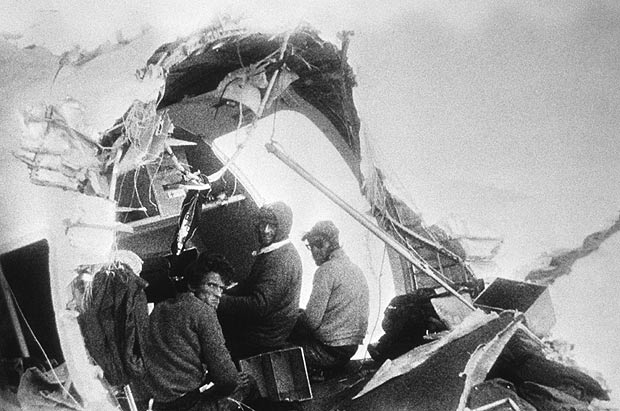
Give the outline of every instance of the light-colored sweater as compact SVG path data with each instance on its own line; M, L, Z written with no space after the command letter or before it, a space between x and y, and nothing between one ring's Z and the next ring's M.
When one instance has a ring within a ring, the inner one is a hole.
M328 260L319 266L314 276L312 292L305 310L301 317L309 329L314 331L315 337L325 344L331 346L358 345L362 343L367 329L369 306L369 292L367 282L360 268L351 261L342 249L334 250Z

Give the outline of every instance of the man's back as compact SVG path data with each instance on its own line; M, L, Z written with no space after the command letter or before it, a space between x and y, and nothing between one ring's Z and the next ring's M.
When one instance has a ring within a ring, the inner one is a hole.
M361 344L366 332L368 321L369 292L367 282L361 269L351 261L342 249L336 249L327 261L320 265L315 274L312 292L305 311L306 321L318 339L329 346L357 345Z

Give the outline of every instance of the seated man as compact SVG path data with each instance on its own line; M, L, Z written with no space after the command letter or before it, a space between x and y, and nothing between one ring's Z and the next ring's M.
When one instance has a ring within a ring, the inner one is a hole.
M262 206L256 219L256 233L261 247L257 254L248 277L223 295L218 309L218 313L230 352L234 359L240 359L285 347L291 331L296 322L301 290L302 264L300 256L288 237L292 226L292 212L289 206L280 201Z
M311 294L305 310L301 314L291 337L291 342L303 347L306 361L311 377L321 375L321 371L340 367L346 364L355 353L358 347L363 341L367 329L369 306L369 292L367 282L360 268L351 262L339 244L339 231L332 221L319 221L311 230L302 237L302 241L306 241L318 268L315 272Z
M181 410L236 409L234 401L225 399L231 397L238 401L243 400L250 392L249 376L238 374L227 349L217 317L216 309L224 287L224 278L232 274L232 268L222 256L210 256L202 254L185 269L185 278L189 290L156 305L150 316L145 350L146 373L144 382L148 395L154 399L153 411ZM207 384L211 384L210 389L200 389Z

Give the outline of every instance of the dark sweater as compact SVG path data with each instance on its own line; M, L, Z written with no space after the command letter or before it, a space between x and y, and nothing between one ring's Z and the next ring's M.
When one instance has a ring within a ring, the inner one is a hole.
M237 384L237 371L227 350L215 310L190 293L183 293L176 297L157 304L150 316L148 334L145 353L147 369L145 382L150 395L157 401L169 402L209 381L214 383L213 394L226 395L233 391ZM208 370L208 381L204 376Z
M289 243L273 251L258 255L248 277L233 290L234 295L223 295L218 310L230 347L247 346L240 353L233 352L233 356L239 357L284 346L296 321L299 306L302 272L301 258L293 245ZM258 346L257 350L250 349Z

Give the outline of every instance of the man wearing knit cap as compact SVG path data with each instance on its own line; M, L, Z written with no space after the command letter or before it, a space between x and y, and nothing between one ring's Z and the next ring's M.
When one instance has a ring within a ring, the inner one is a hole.
M302 237L318 268L314 275L312 292L305 310L301 313L290 341L303 347L307 365L313 378L320 375L321 371L337 368L346 364L355 353L358 347L362 343L367 329L369 305L369 292L367 282L360 268L352 263L339 244L339 231L332 221L319 221Z
M229 349L234 359L244 358L285 347L297 319L300 296L302 271L301 257L289 239L293 216L290 207L281 201L261 206L256 219L256 232L260 248L256 253L256 257L248 277L235 287L222 296L218 309L218 314Z

